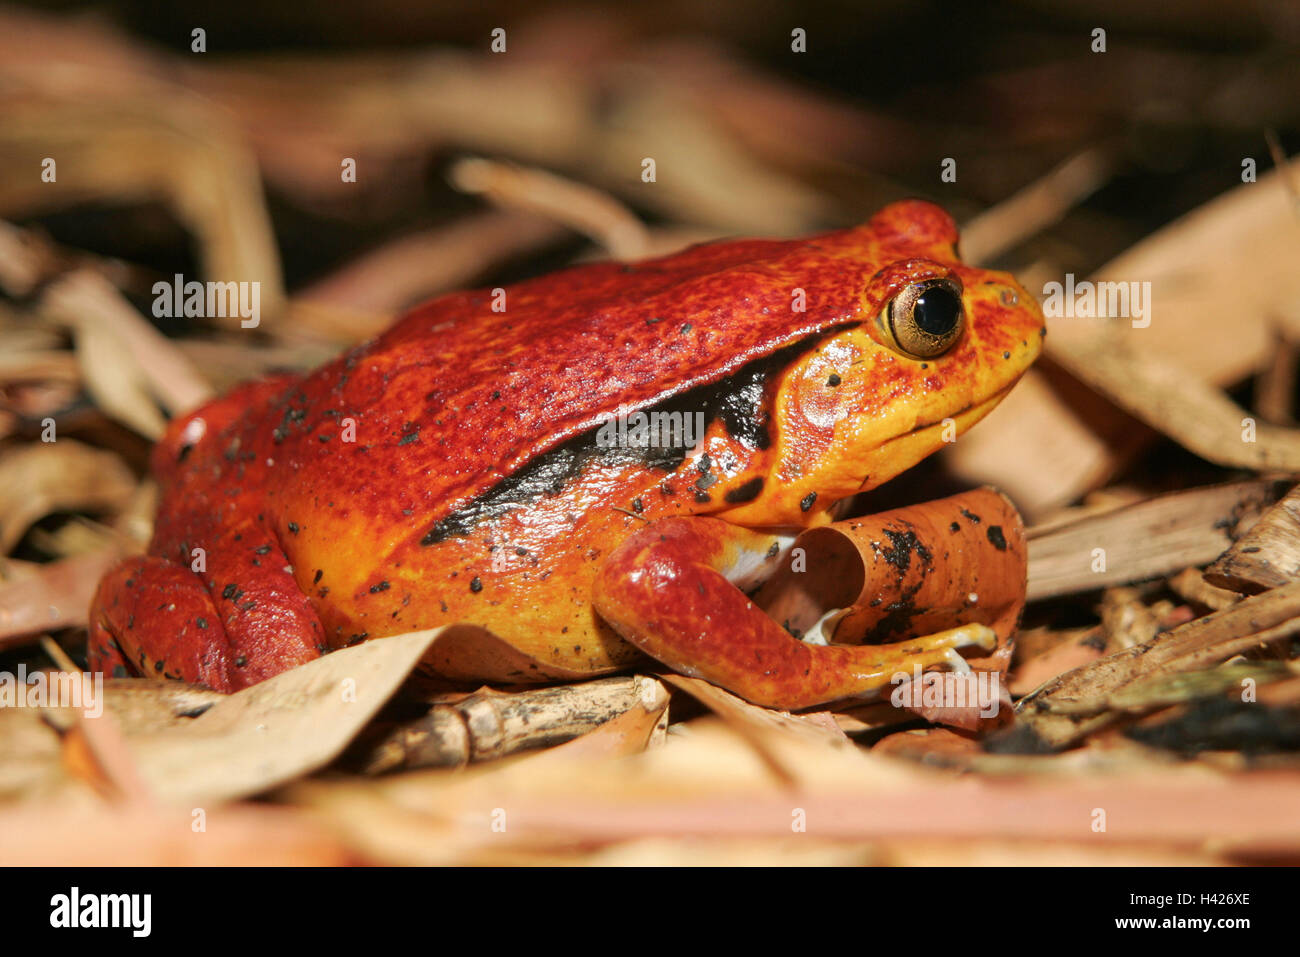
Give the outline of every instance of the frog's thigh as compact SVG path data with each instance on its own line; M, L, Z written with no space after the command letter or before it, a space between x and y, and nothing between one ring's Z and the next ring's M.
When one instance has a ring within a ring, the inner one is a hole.
M625 640L678 671L708 679L755 703L793 710L872 691L889 684L895 674L942 663L953 664L955 648L973 644L989 649L997 639L992 630L978 624L890 645L811 646L793 638L726 577L735 575L759 552L765 555L781 541L774 535L739 528L713 518L681 517L658 520L632 536L610 554L598 573L593 592L595 608Z
M134 557L117 564L101 581L92 602L89 621L88 660L90 670L117 677L137 673L152 677L175 677L223 691L232 690L230 644L215 605L201 580L187 568L157 557Z

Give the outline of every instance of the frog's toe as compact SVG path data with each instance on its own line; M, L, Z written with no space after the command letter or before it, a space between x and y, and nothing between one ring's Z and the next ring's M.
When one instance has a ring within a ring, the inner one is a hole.
M841 608L829 610L818 619L799 639L809 645L827 645L831 643L835 630L839 623L845 616L850 609Z

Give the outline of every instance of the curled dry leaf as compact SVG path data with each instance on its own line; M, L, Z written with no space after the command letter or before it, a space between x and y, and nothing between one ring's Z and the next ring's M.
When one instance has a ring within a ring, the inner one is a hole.
M795 542L792 558L754 597L757 603L796 634L806 634L828 610L842 609L833 626L823 628L835 642L858 643L869 636L876 640L896 641L969 624L988 625L997 635L998 645L987 657L967 659L974 670L1005 673L1010 658L1011 640L1023 606L1027 558L1024 529L1018 513L1004 495L986 488L939 500L807 530ZM911 708L926 718L971 728L979 726L981 707L940 708L929 703ZM970 676L954 675L925 680L933 689L931 700L954 701L957 685L968 681ZM798 549L803 549L806 566L798 561Z
M0 554L7 553L21 538L31 524L54 511L97 511L121 509L131 500L136 484L131 473L116 454L95 449L73 440L65 439L55 442L14 448L0 455Z

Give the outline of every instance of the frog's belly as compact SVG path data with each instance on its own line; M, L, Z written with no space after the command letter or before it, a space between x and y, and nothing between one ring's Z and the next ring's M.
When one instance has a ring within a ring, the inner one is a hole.
M585 471L557 493L516 503L430 544L423 544L431 523L415 516L404 522L368 520L353 510L346 490L335 490L328 502L287 492L271 509L283 529L292 514L296 531L281 534L297 581L313 602L332 648L368 639L457 623L483 627L532 659L537 680L607 672L625 667L642 656L599 619L591 604L592 584L603 557L649 519L710 510L690 494L664 494L660 489L671 474L627 469ZM479 673L473 677L498 680L520 680L514 663L502 666L511 674Z

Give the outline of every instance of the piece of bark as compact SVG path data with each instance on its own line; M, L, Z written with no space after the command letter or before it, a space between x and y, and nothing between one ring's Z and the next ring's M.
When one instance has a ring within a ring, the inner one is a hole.
M1195 489L1163 496L1055 528L1040 535L1029 529L1028 597L1030 601L1169 575L1188 566L1211 562L1241 537L1288 488L1288 482L1263 479Z
M1286 584L1300 576L1300 486L1296 486L1262 516L1252 528L1205 570L1205 580L1212 585L1235 591L1252 593Z
M1189 568L1169 579L1168 584L1171 590L1187 601L1203 605L1213 610L1220 610L1238 602L1244 597L1240 592L1216 586L1208 582L1199 568Z
M667 691L652 677L637 675L509 693L484 689L451 704L435 704L427 714L407 723L379 722L363 735L344 757L345 764L368 775L424 767L453 767L492 759L525 750L559 744L583 735L635 706L659 707L667 703Z
M1058 677L1017 703L1017 728L1012 732L1021 736L1016 748L1064 749L1114 720L1117 713L1105 710L1107 700L1139 680L1194 670L1221 662L1250 649L1300 633L1300 582L1247 599L1165 633L1146 644L1110 655Z
M1108 588L1103 594L1100 609L1100 614L1106 649L1110 652L1122 650L1144 644L1153 639L1160 630L1159 614L1156 609L1143 602L1140 595L1135 589L1123 587Z

